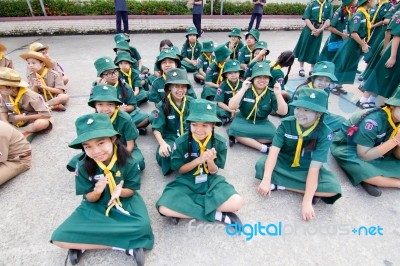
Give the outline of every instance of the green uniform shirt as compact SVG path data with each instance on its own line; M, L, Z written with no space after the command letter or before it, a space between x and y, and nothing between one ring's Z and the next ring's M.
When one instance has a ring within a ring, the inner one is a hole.
M276 98L272 90L268 89L268 91L259 101L257 110L256 115L256 120L263 120L267 119L272 110L277 111L277 103ZM255 95L250 87L245 93L242 99L239 107L241 115L245 118L249 115L253 108L255 104ZM249 119L250 120L254 120L254 112Z
M330 22L330 26L331 26L338 30L339 32L348 33L348 24L349 24L347 12L342 10L342 7L339 7L334 13L332 18ZM330 44L332 42L343 41L342 37L333 33L331 33L329 40Z
M386 14L390 9L392 5L390 2L386 2L388 3L383 4L381 8L379 10L374 22L374 24L384 19ZM377 3L374 7L370 9L370 16L372 22L373 16L374 18L376 12L379 5L379 3Z
M114 129L121 135L120 140L125 146L127 141L136 140L138 136L138 131L133 121L131 116L123 110L119 110L117 116L112 124L113 124ZM136 142L135 145L136 147Z
M394 5L394 6L392 5L389 9L384 16L386 18L391 19L394 14L400 9L400 5Z
M251 58L252 51L249 51L247 44L246 46L244 46L239 50L238 57L238 61L242 64L247 64L251 61L250 57Z
M318 21L319 17L320 9L321 8L319 3L317 2L319 1L313 1L308 3L303 15L303 20L308 19L314 23L322 23L326 20L331 18L333 14L333 10L331 2L327 1L325 1L325 2L322 8L323 8L322 16L321 17L322 21L320 22Z
M139 71L136 69L132 69L131 77L131 81L134 88L136 87L141 88L142 88L141 81L140 76L139 78L140 71ZM120 71L119 72L119 76L128 84L129 84L128 80L128 76L127 76Z
M349 29L350 33L357 32L361 39L367 37L367 27L366 18L362 12L358 11L357 11L351 19L350 18Z
M164 88L165 86L165 80L162 76L156 79L155 79L152 85L152 88L149 95L149 101L151 102L158 103L164 98L165 94ZM194 87L190 86L187 92L187 95L193 98L197 98L193 88Z
M227 79L225 79L220 85L215 96L214 101L218 102L222 102L228 105L229 101L233 96L233 95L232 91L227 82ZM231 84L232 87L235 88L237 83L238 83L237 90L238 92L241 87L243 82L244 81L238 80L236 84Z
M220 70L220 69L215 62L212 62L210 66L207 68L206 73L205 82L210 82L215 83L217 82Z
M390 30L390 34L393 36L400 36L400 10L393 15L392 19L389 24L387 28L387 30Z
M208 67L209 67L209 63L205 56L202 53L197 60L198 60L198 62L197 69L201 69L205 72L206 72ZM210 60L211 64L215 59L215 57L213 54L211 57L211 62Z
M182 47L181 54L182 58L187 58L191 60L195 60L201 55L202 45L196 41L195 47L192 49L188 43L187 45L187 42L184 43ZM193 51L193 56L192 54ZM194 48L194 52L193 50Z
M237 59L239 56L239 54L240 48L241 50L244 46L243 42L240 39L239 41L232 52L231 56L229 57L232 59ZM228 42L224 45L229 49L229 46L230 42Z

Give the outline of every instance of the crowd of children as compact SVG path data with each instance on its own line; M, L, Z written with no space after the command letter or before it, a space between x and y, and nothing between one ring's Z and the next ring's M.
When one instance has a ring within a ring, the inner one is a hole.
M242 223L236 212L242 208L244 201L236 190L218 171L224 168L228 149L237 142L264 153L255 164L255 178L262 180L256 190L263 196L271 195L273 190L287 190L302 193L301 216L307 221L315 218L314 205L319 198L331 205L342 196L341 186L335 174L323 167L330 151L353 185L360 184L371 196L381 196L380 187L400 187L400 100L399 55L400 5L376 0L343 1L342 6L333 13L331 2L314 0L308 4L303 17L306 25L293 52L284 50L276 60L269 59L268 43L260 39L260 31L251 28L245 35L245 45L241 40L241 29L233 28L226 43L216 46L212 39L199 43L199 34L194 26L189 27L181 51L168 40L161 41L153 75L143 63L141 56L125 34L117 34L114 39L116 57L100 56L94 63L98 78L93 81L88 104L95 112L80 116L75 122L77 137L69 144L71 148L81 150L67 165L68 170L75 173L76 193L83 196L82 204L52 233L51 243L68 250L68 256L72 264L77 264L86 249L109 249L120 250L133 257L139 266L144 264L144 249L152 249L154 242L149 216L143 200L139 193L142 172L145 168L145 159L139 148L141 142L137 135L146 135L149 124L158 145L154 159L158 163L164 176L177 172L176 178L167 185L156 203L157 211L175 224L181 219L192 218L208 222L219 221L227 224ZM27 62L27 83L13 67L12 59L3 54L7 48L0 43L0 140L0 185L31 167L31 148L25 137L50 130L54 122L50 111L67 111L65 106L69 99L66 88L69 79L58 62L49 56L49 46L34 42L20 57ZM358 63L364 53L369 66L363 74L364 84L360 87L365 93L357 104L362 110L354 113L348 120L328 111L329 94L346 94L341 85L354 82ZM304 62L311 64L308 79L291 94L285 88L295 57L300 63L299 76L305 77ZM203 86L201 94L197 96L188 77L188 72L193 73L194 81ZM150 115L140 110L139 105L153 101L155 108ZM213 131L216 126L227 127L228 140ZM322 35L326 27L331 33L320 54ZM281 116L281 122L277 129L268 118L271 114ZM374 108L377 94L386 98L385 106Z

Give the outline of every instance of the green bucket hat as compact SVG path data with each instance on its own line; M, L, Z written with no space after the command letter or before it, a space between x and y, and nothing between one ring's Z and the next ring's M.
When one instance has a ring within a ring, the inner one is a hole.
M258 41L260 36L260 32L256 29L251 29L245 36L246 40L248 36L251 35L255 38L256 41Z
M93 113L91 114L83 115L76 120L75 125L77 134L77 138L72 141L68 146L75 149L82 149L82 143L89 140L97 138L106 137L120 136L118 132L114 130L113 126L110 119L106 114L100 113Z
M359 7L366 3L368 1L366 0L358 0L357 5L357 7Z
M396 90L392 97L391 97L384 102L388 105L395 106L400 106L400 85L399 85Z
M126 61L131 63L132 65L137 63L137 60L131 57L131 54L128 52L123 51L118 53L114 61L114 62L117 66L121 61Z
M118 33L120 34L116 34L114 37L115 44L116 43L120 43L118 42L125 41L130 42L130 38L124 34L122 33Z
M186 32L187 34L186 33L186 37L187 39L188 35L196 35L198 38L198 33L196 28L194 27L196 26L191 26L187 28Z
M186 120L188 122L215 122L217 126L221 126L222 124L221 120L217 117L217 106L215 102L207 101L209 100L199 99L194 99L196 100L192 100L189 109L189 115Z
M177 46L173 46L169 49L174 52L181 61L183 58L181 55L179 48Z
M262 61L264 62L257 63L253 66L252 71L251 79L252 81L255 77L262 76L269 76L271 79L272 77L270 70L270 67L268 62Z
M175 61L176 62L176 66L178 69L181 65L181 62L177 54L171 49L169 50L167 50L161 51L157 58L156 64L159 70L160 69L161 71L161 63L164 59L169 58Z
M94 86L90 95L88 103L89 106L95 108L95 102L101 101L106 102L114 102L118 105L120 105L123 103L118 99L117 95L117 91L114 86L108 85L103 85L98 85Z
M240 62L237 60L232 59L228 61L224 64L223 74L229 72L238 72L242 71L242 68L240 66Z
M346 6L352 3L354 0L342 0L342 6Z
M220 45L216 47L214 51L215 57L216 62L221 62L223 61L232 54L232 51L229 49L224 45Z
M328 98L328 94L323 90L317 89L305 88L302 91L303 94L297 99L293 101L290 105L296 107L300 107L312 110L318 112L323 113L327 113Z
M123 50L129 52L130 52L130 47L128 42L126 41L121 41L115 44L117 45L113 48L114 52L117 52L117 49Z
M268 50L268 46L267 42L263 41L258 41L255 45L255 46L252 52L254 53L254 51L260 49L260 50L265 49L266 49L266 54L267 56L270 52L269 48Z
M100 77L103 72L109 70L118 69L120 68L116 66L111 58L106 56L98 59L94 62L94 65L97 71L97 76Z
M191 85L190 81L189 81L186 69L180 68L176 68L172 69L166 73L166 78L164 87L164 91L167 92L168 85L171 84L183 84L187 85L188 90L189 89Z
M331 62L327 61L320 61L315 64L311 77L322 76L330 78L332 81L336 82L337 80L337 79L334 73L335 73L335 64Z
M213 52L214 50L214 45L213 41L209 40L210 41L204 41L202 44L202 48L201 52Z
M229 37L237 37L241 38L241 29L239 28L234 28L231 30L231 34L230 32Z

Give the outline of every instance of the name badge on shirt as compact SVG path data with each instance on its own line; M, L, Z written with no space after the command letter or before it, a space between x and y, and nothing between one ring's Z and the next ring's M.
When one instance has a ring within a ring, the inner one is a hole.
M187 49L187 51L192 51L191 47L190 49Z
M9 102L5 102L5 105L8 107L13 107L13 104Z
M232 91L225 91L225 94L232 94Z
M250 54L246 54L245 57L250 57Z
M364 23L366 22L366 19L364 19L359 22Z
M292 135L286 133L283 135L287 138L292 139L298 139L298 136Z
M207 182L207 176L208 178L207 174L201 174L203 175L199 175L195 177L195 184L199 184L202 183Z
M93 180L97 181L104 177L104 174L98 174L100 175L95 175L93 178Z
M255 103L255 99L247 98L243 98L243 101L253 103Z
M164 92L164 91L163 87L162 89L158 89L158 92Z
M171 115L166 118L170 119L175 119L175 115Z

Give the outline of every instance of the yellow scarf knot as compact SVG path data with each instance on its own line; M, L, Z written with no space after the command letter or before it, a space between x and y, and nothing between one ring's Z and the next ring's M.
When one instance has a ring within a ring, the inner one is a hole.
M180 122L180 129L178 133L178 136L180 136L184 134L184 120L183 122L185 108L186 102L186 97L187 96L183 97L183 102L181 110L177 107L173 100L172 99L171 94L170 92L167 96L169 102L175 111L179 114Z
M257 113L258 108L258 104L262 97L267 93L268 89L268 87L267 86L261 94L258 94L257 92L253 85L252 87L252 90L255 96L255 103L253 108L249 114L246 118L246 120L249 120L252 114L254 113L254 117L253 122L255 124Z
M371 21L371 24L374 24L377 16L381 8L384 4L389 2L389 0L386 0L384 1L378 5L378 7L374 14L374 15Z
M362 6L361 6L359 7L358 7L357 11L360 11L365 16L367 25L367 37L366 41L367 43L370 39L371 35L371 26L370 15L366 9Z
M218 85L220 85L222 83L223 79L223 71L225 63L225 62L220 63L216 62L217 67L219 68L219 72L218 77L216 83Z
M239 83L239 79L237 82L235 87L233 89L233 87L228 79L226 80L227 82L227 84L229 88L230 88L232 92L232 96L235 96L240 82Z
M309 135L317 126L319 122L319 118L317 118L313 125L310 128L303 132L297 120L296 123L296 128L298 136L298 140L296 148L294 160L291 166L292 167L299 167L300 165L299 160L300 162L300 156L302 148L303 142L303 138Z
M200 152L199 157L201 157L201 156L206 150L207 145L210 140L212 136L212 133L210 133L206 138L204 142L205 143L201 143L201 141L197 139L194 135L192 135L193 139L198 144ZM208 174L209 172L206 161L202 164L203 165L199 164L197 169L194 175L202 174L204 172L200 169L202 169Z
M45 83L44 77L48 72L48 68L46 67L44 67L44 69L41 75L39 75L36 71L35 74L37 78L39 78L42 85L43 86L47 86L46 81ZM49 100L49 96L51 100L53 98L54 98L53 94L49 91L43 88L44 97L46 102Z
M322 17L325 1L326 3L326 0L322 2L321 2L318 0L316 1L318 2L320 6L319 11L318 23L322 23Z
M13 106L14 112L18 115L22 114L19 108L19 103L24 94L28 91L28 89L24 87L21 87L18 92L17 96L15 99L10 95L9 94L9 99ZM20 127L26 122L24 121L19 121L18 123L17 121L16 127Z
M124 72L121 68L121 73L126 76L128 80L128 84L129 84L131 88L133 88L132 83L131 77L132 71L131 67L128 72L129 73Z

